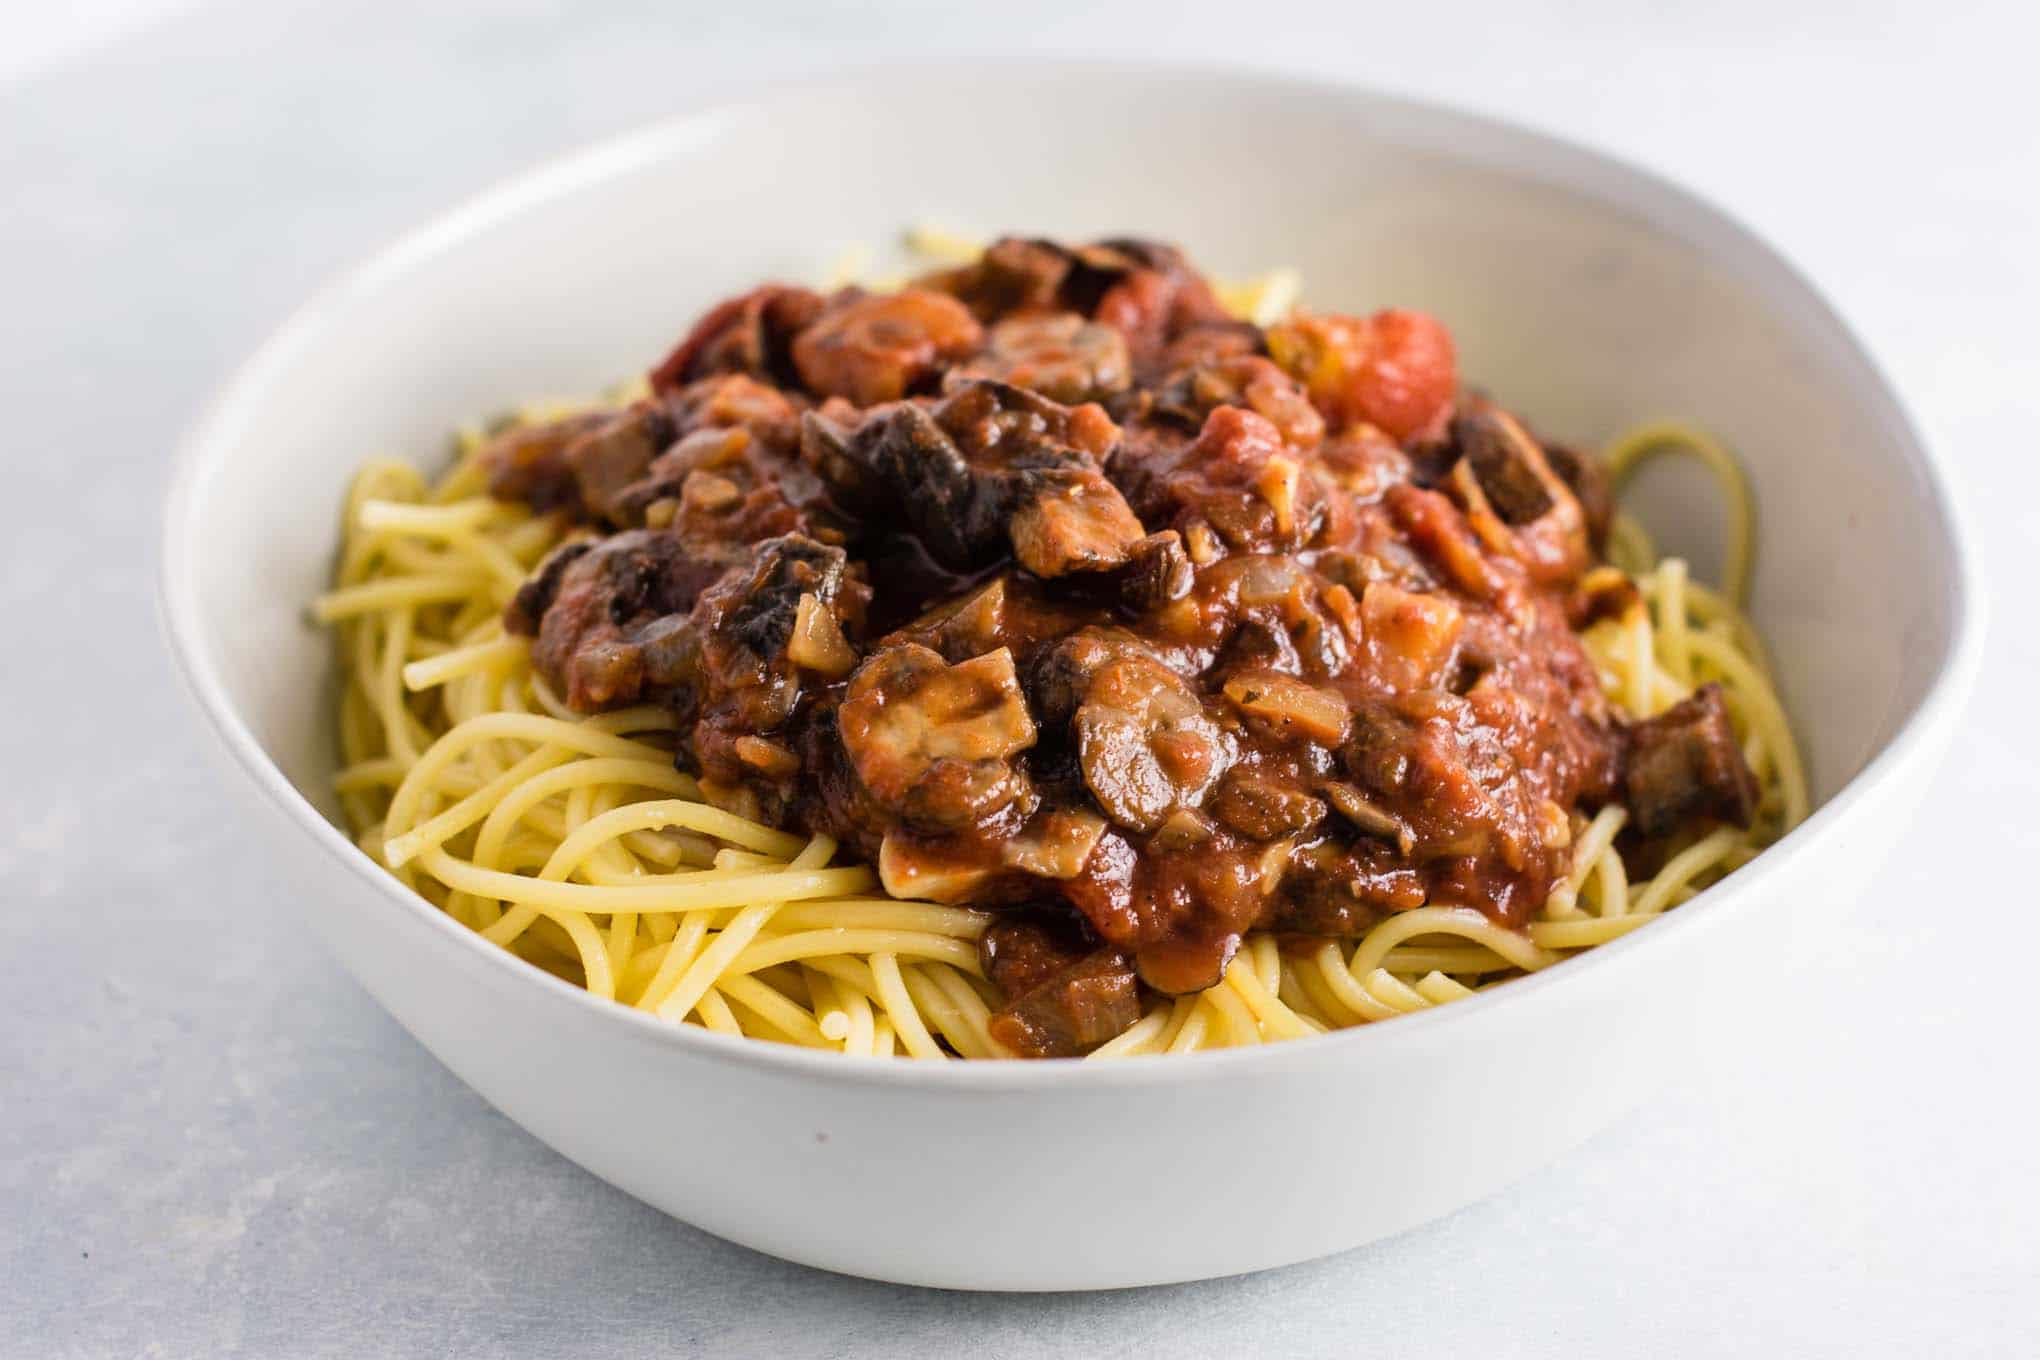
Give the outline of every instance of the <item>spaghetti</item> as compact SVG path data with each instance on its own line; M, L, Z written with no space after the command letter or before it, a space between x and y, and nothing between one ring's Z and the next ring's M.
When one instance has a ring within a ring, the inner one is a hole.
M987 1026L1002 999L981 970L978 943L993 914L886 895L873 868L844 861L828 835L801 836L709 804L694 778L675 768L676 718L662 706L633 706L589 717L570 710L533 665L530 640L504 632L504 607L569 528L561 519L487 496L477 432L463 433L451 471L432 481L404 462L374 461L360 471L345 502L345 538L333 586L312 608L335 631L345 681L337 714L342 763L334 788L357 843L412 890L493 944L596 995L675 1023L853 1055L983 1058L1005 1053ZM1621 936L1681 904L1749 859L1807 815L1807 781L1761 645L1745 614L1754 512L1740 469L1715 441L1683 426L1657 425L1617 441L1604 460L1618 483L1646 459L1673 454L1698 459L1721 481L1732 513L1727 574L1719 591L1692 580L1682 559L1658 557L1642 526L1619 514L1609 535L1609 567L1635 585L1630 605L1581 635L1607 698L1635 717L1663 712L1709 682L1719 683L1760 797L1751 827L1719 826L1676 848L1649 879L1631 882L1615 843L1629 814L1617 803L1573 818L1571 867L1521 932L1468 907L1428 905L1390 915L1355 941L1250 935L1215 987L1150 1003L1135 1024L1091 1052L1094 1058L1187 1052L1299 1038L1442 1005ZM1294 299L1293 276L1230 292L1237 310L1270 320Z

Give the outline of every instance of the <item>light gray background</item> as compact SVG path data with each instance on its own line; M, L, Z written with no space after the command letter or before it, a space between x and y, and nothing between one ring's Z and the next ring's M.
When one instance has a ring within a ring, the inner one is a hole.
M21 31L58 56L0 86L0 1086L0 1355L1293 1354L1387 1350L1436 1355L2031 1355L2040 1344L2040 979L2033 699L2040 659L2028 591L2040 538L2034 392L2040 391L2040 180L2029 8L1815 3L1413 5L1391 17L1351 4L1173 6L1146 14L1043 0L998 11L933 0L854 15L817 6L520 5L481 10L268 6L183 13L85 53L48 18L0 16L0 47ZM1228 59L1335 74L1517 117L1648 162L1721 201L1797 258L1863 330L1965 482L1996 607L1987 670L1966 733L1854 929L1740 1045L1540 1177L1441 1223L1333 1260L1229 1282L1102 1296L973 1298L823 1276L724 1245L607 1189L508 1124L424 1055L277 910L292 885L245 851L159 644L150 587L168 451L208 390L309 289L401 228L537 158L769 74L984 45ZM180 2L121 0L113 27Z

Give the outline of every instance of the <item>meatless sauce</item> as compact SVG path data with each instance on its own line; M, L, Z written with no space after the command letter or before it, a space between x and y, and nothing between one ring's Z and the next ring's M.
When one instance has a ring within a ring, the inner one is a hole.
M1622 800L1654 835L1752 815L1755 790L1714 690L1641 724L1610 710L1574 629L1607 603L1606 585L1587 589L1610 505L1592 462L1537 440L1499 406L1458 389L1450 335L1432 318L1398 310L1364 318L1302 312L1267 330L1230 318L1177 250L1128 239L1081 247L1007 238L974 263L889 295L766 286L713 308L651 376L650 395L621 409L508 432L485 452L493 492L588 526L542 565L508 610L512 630L534 636L534 663L577 712L657 700L681 719L680 762L719 806L839 840L874 862L892 894L996 910L981 952L1006 1001L991 1031L1028 1056L1084 1052L1136 1020L1143 990L1176 995L1214 984L1249 929L1345 938L1419 904L1463 905L1520 927L1567 870L1576 815Z

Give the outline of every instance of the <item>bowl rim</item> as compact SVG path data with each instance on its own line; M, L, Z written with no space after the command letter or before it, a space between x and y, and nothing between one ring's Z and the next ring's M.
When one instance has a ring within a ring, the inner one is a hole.
M400 918L455 945L449 956L498 987L523 988L535 1003L574 1007L624 1037L693 1057L836 1084L989 1091L1030 1091L1072 1083L1117 1087L1174 1084L1353 1060L1439 1040L1575 991L1588 979L1640 968L1734 913L1752 909L1792 862L1820 853L1871 791L1928 750L1961 709L1981 664L1985 607L1970 534L1944 466L1871 350L1799 268L1739 219L1658 173L1587 145L1520 122L1349 82L1255 67L1206 63L992 58L957 61L937 70L901 62L860 63L823 77L788 75L735 97L711 95L652 122L569 149L467 196L344 270L297 307L220 385L178 443L164 514L157 591L158 616L183 686L221 746L266 801L370 889L403 906ZM352 303L509 218L713 138L722 121L806 101L883 94L918 79L955 79L974 70L1007 81L1222 85L1228 95L1285 95L1364 106L1393 119L1525 148L1568 166L1567 187L1609 198L1624 211L1642 214L1648 196L1685 223L1731 244L1798 294L1807 329L1828 331L1868 399L1880 405L1925 493L1948 567L1942 586L1950 620L1947 646L1923 694L1881 748L1798 827L1730 877L1661 919L1543 971L1441 1007L1297 1041L1171 1056L1163 1060L988 1062L864 1061L662 1021L554 977L481 939L377 866L306 798L272 760L226 692L201 610L196 517L251 408L276 376L319 347L324 330Z

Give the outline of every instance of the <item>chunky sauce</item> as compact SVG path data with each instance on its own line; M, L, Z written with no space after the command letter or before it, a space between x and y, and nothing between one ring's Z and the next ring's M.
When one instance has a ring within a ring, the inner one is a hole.
M650 396L623 409L510 432L486 452L495 493L587 524L534 575L509 612L546 677L582 712L653 698L684 719L681 760L724 807L837 838L873 861L893 894L999 909L982 951L1007 1001L993 1032L1022 1054L1079 1053L1133 1022L1142 989L1178 994L1214 984L1248 929L1347 937L1419 904L1461 904L1521 925L1567 869L1576 814L1620 799L1656 834L1712 818L1748 822L1754 793L1716 692L1641 724L1610 710L1574 630L1598 606L1582 580L1596 565L1609 500L1590 462L1537 440L1499 406L1459 390L1450 335L1423 314L1297 315L1267 331L1230 318L1176 250L1137 240L1078 247L1007 238L977 262L888 296L767 286L715 307L653 373Z

